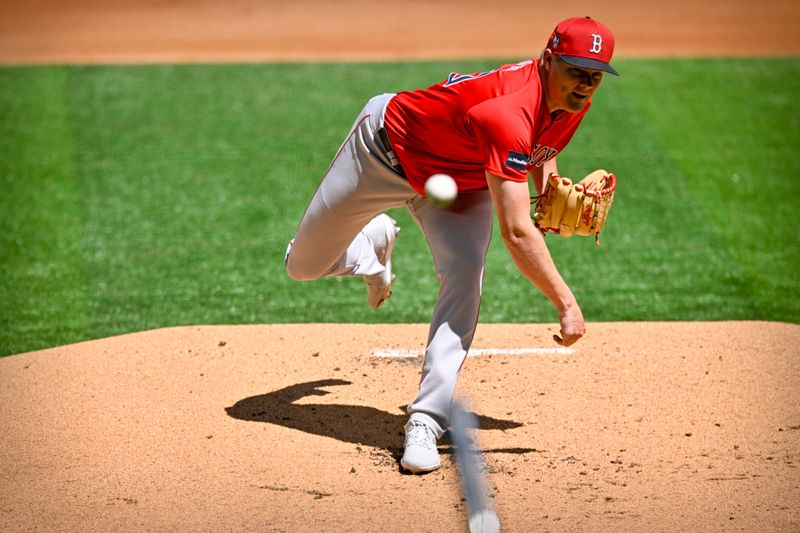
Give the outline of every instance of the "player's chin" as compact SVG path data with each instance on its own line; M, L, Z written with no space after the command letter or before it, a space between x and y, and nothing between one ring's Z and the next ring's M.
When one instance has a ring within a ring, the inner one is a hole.
M583 95L576 92L571 92L566 100L566 102L568 107L571 112L579 112L583 110L590 98L590 95Z

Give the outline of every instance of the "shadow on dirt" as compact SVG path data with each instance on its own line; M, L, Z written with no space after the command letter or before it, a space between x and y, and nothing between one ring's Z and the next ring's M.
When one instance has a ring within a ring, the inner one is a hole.
M349 380L327 379L293 385L276 391L243 399L224 409L230 417L242 420L270 423L347 442L381 448L390 451L397 460L401 454L404 435L404 425L408 419L406 413L394 414L367 406L335 404L296 404L298 400L311 396L323 396L331 393L319 389L323 387L349 385ZM482 430L506 430L523 426L518 422L477 415ZM524 454L538 451L532 448L504 448L488 450L483 452ZM439 448L441 453L448 453L452 450Z

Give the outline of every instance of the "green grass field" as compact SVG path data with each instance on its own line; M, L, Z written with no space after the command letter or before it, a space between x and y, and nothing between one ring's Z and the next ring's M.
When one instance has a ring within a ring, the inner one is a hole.
M311 283L293 283L283 271L283 252L324 170L363 103L373 94L429 86L453 71L473 72L496 66L499 61L384 64L315 64L1 68L0 80L0 354L10 354L93 338L172 325L298 322L428 322L437 290L432 264L423 238L403 209L392 213L403 227L394 262L398 278L393 299L377 312L368 308L360 279L329 279ZM622 78L607 77L582 128L558 161L562 174L579 177L599 166L615 171L620 181L615 204L598 250L591 239L548 237L552 253L591 321L761 319L800 323L800 178L800 103L800 58L793 59L616 61ZM499 238L494 238L488 259L481 320L485 322L555 322L554 308L517 273Z

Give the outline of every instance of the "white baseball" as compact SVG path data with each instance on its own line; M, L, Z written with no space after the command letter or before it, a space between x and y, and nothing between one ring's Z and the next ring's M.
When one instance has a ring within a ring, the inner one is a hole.
M456 198L458 193L457 186L453 178L449 174L433 174L425 183L425 194L427 201L438 207L445 208L452 204Z

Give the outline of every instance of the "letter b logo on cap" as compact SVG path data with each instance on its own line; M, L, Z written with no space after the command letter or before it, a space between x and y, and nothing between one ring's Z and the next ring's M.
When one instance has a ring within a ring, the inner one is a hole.
M602 47L602 36L599 34L591 34L592 38L592 46L589 52L597 54L601 53Z

